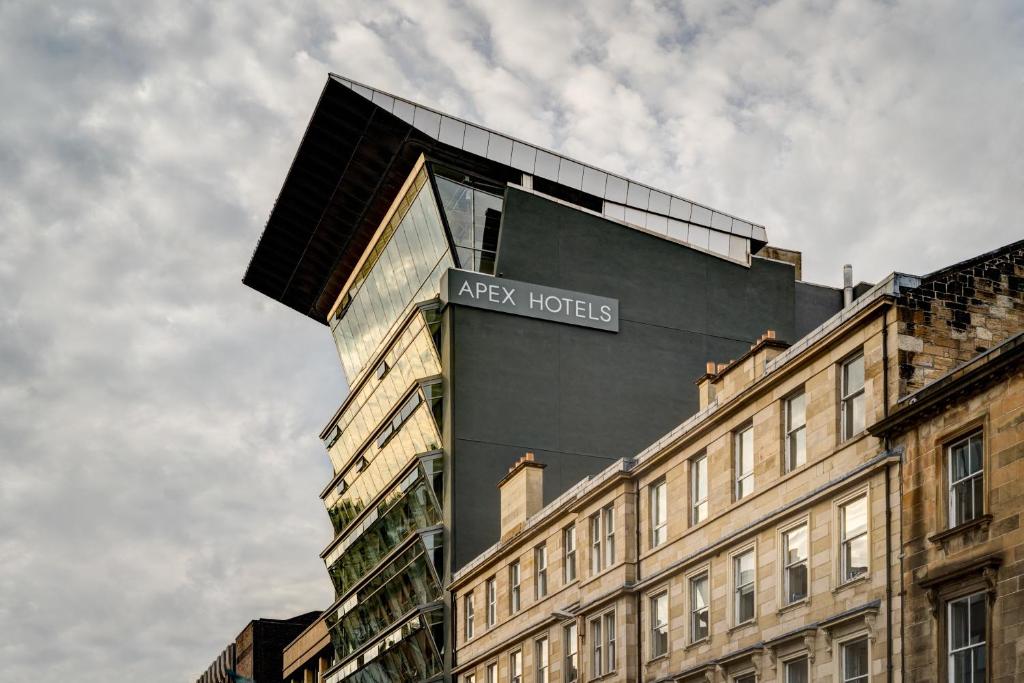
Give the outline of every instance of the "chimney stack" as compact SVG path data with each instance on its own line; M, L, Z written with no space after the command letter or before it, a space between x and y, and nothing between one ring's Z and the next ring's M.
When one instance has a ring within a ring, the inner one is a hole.
M845 264L843 267L843 307L845 308L851 305L853 298L853 273L851 264Z
M533 452L528 452L512 465L504 478L499 482L501 518L501 541L521 531L527 519L543 507L543 470L547 465L535 462Z

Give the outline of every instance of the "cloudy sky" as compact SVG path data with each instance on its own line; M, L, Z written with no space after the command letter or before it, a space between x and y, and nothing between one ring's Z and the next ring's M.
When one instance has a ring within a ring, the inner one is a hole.
M330 473L317 433L344 395L344 382L327 329L241 286L240 279L329 70L339 73L765 224L772 243L804 251L806 279L839 284L841 263L852 262L857 276L871 281L893 270L922 273L1021 237L1024 202L1024 10L1014 2L647 2L453 1L174 3L0 0L0 634L0 679L192 681L251 617L288 615L327 605L331 590L318 554L330 531L317 494Z

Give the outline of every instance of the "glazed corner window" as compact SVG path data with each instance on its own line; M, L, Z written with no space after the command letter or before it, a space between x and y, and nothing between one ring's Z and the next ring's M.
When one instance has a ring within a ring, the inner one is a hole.
M521 606L521 592L520 585L521 581L520 564L518 560L509 565L509 610L511 615L519 611Z
M466 640L471 640L474 636L474 620L475 616L474 605L474 595L471 593L464 596L464 631Z
M949 527L955 527L981 517L984 509L983 437L980 431L953 443L948 448L948 475Z
M861 638L841 644L841 666L841 683L868 683L870 678L869 669L869 655L867 638Z
M840 582L844 583L867 573L868 569L868 554L867 497L863 495L839 507L840 527Z
M549 679L549 657L548 640L546 637L535 640L535 648L534 659L536 672L535 673L535 679L536 683L548 683Z
M987 681L986 654L987 594L982 591L948 603L947 616L948 680L952 682L981 683Z
M753 426L749 425L734 433L734 500L740 500L754 491L754 453Z
M734 623L738 625L753 620L755 613L755 557L754 550L752 549L733 557L734 581Z
M841 422L842 440L846 440L864 430L865 426L864 362L863 352L843 363L841 370Z
M808 661L806 657L802 657L798 659L788 661L784 663L784 683L808 683L809 679L808 665Z
M785 400L785 446L784 471L789 472L803 465L806 461L806 396L802 389Z
M782 546L784 573L783 582L784 604L791 604L805 599L808 594L808 562L807 525L804 524L784 532L782 536Z
M510 683L522 683L522 650L518 650L511 653L509 657L509 679Z
M689 582L690 594L690 642L694 643L709 637L709 574L705 572L697 576L691 577Z
M492 577L486 581L486 622L488 627L492 627L496 622L496 579Z
M566 585L576 579L576 528L574 524L563 529L562 535L563 563L563 581Z
M690 505L691 509L690 516L690 525L696 525L708 518L708 482L707 455L703 454L694 458L690 462Z
M590 559L591 574L595 575L614 563L615 553L615 542L614 509L613 505L609 505L589 517Z
M650 630L651 646L651 659L662 656L668 653L668 595L667 591L658 594L650 598L650 613L651 626Z
M667 537L667 482L663 479L649 486L649 501L650 547L654 548L663 543Z
M616 629L614 612L610 612L590 621L589 637L592 644L591 651L591 664L592 678L596 678L615 670L615 637Z
M566 683L572 683L578 680L579 663L578 654L578 647L577 626L576 621L564 626L563 633L564 669L564 676L563 678Z
M539 599L547 596L547 552L546 545L539 545L534 550L534 587L535 599Z

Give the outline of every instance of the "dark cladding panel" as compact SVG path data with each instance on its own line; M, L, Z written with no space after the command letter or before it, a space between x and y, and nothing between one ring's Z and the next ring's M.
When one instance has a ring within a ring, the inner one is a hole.
M841 289L811 284L803 282L797 282L795 292L795 318L796 338L801 338L813 330L842 307L843 294Z

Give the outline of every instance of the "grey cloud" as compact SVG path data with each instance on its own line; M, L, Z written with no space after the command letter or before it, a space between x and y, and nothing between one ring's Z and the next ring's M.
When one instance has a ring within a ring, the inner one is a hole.
M330 585L317 555L331 532L317 494L330 472L316 433L343 396L344 384L327 330L241 286L241 276L329 69L764 223L775 243L804 250L808 278L835 283L845 260L868 280L895 268L920 273L1019 237L1021 208L1024 17L1013 3L683 3L593 3L417 2L192 4L92 2L70 7L18 1L0 4L0 185L0 558L0 680L72 677L87 682L132 677L178 682L196 676L250 617L289 615L328 604Z

